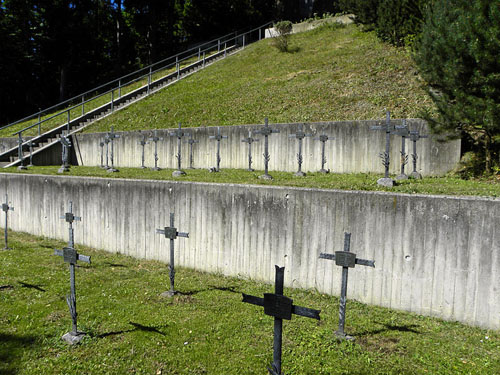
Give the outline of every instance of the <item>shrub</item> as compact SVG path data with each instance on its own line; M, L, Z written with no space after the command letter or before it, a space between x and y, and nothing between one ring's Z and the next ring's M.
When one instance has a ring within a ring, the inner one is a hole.
M292 23L289 21L281 21L274 24L274 26L276 33L274 37L274 45L279 51L284 52L288 52L288 47L289 37L292 31Z

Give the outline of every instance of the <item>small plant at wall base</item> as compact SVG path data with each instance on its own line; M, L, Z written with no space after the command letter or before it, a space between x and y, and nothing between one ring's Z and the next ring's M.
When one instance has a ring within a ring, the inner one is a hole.
M273 39L273 44L279 51L284 52L288 52L289 37L292 31L292 23L289 21L280 21L275 24L274 27L276 34Z

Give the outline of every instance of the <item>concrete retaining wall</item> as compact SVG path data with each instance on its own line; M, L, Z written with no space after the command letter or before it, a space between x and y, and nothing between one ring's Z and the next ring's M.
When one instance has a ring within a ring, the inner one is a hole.
M157 259L168 262L168 242L154 230L168 225L170 212L176 212L176 228L190 233L189 239L181 238L176 241L176 264L203 270L273 282L275 264L286 267L285 283L290 286L315 289L334 295L339 295L341 270L330 261L318 259L319 253L343 250L343 231L352 232L351 248L360 258L376 260L376 269L359 266L349 272L348 296L367 303L390 307L496 329L500 326L500 199L410 195L373 192L360 192L198 183L0 174L0 192L7 192L16 211L9 213L9 223L14 230L67 240L67 226L59 217L66 210L68 200L73 200L75 213L83 218L75 227L76 243L142 258Z
M364 172L383 173L384 168L378 155L385 150L385 132L370 130L370 126L379 124L379 121L350 121L348 122L327 122L302 124L305 132L315 135L324 134L335 139L326 143L326 167L333 172L345 173ZM454 168L460 157L460 140L447 143L439 143L435 138L418 140L417 145L418 160L416 169L424 175L442 175ZM272 129L280 129L280 133L269 135L270 170L289 171L297 171L297 159L298 141L288 136L296 132L299 124L271 124ZM248 165L248 153L247 144L240 141L248 136L249 131L261 129L264 125L221 126L221 133L229 138L221 141L221 168L239 168L246 169ZM207 168L216 165L216 141L208 139L210 135L216 135L217 127L186 128L199 143L194 145L194 168ZM138 142L143 138L140 132L119 132L120 138L115 141L115 165L125 167L140 167L142 149ZM100 141L105 137L103 133L78 135L78 143L77 158L83 165L92 166L100 165ZM177 168L177 138L167 135L172 129L158 130L159 136L165 139L158 143L159 166L163 168ZM303 142L303 171L318 171L321 167L321 142L306 136ZM399 174L401 137L391 136L391 173ZM262 136L253 135L261 140L252 144L254 158L253 168L264 170L264 142ZM428 134L427 127L423 120L411 119L407 121L412 130L418 130L423 134ZM145 146L146 166L154 166L153 143ZM189 160L188 144L183 144L182 156L184 168L188 166ZM411 155L406 170L411 168ZM406 148L410 149L410 143L407 139ZM394 124L401 124L400 120L394 120ZM152 136L149 130L145 135Z

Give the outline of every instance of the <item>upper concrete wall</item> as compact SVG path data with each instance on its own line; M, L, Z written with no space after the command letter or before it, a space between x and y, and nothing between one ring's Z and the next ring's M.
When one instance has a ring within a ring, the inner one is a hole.
M74 212L83 219L75 225L75 242L141 258L156 259L168 262L168 242L154 231L169 224L169 212L175 212L175 226L181 231L189 232L189 237L176 240L176 264L203 270L273 282L275 264L286 267L286 283L290 286L315 289L334 295L339 295L341 269L330 261L318 259L319 253L343 250L343 231L352 232L351 249L360 258L375 260L376 269L359 266L349 271L348 296L364 302L497 329L500 325L500 200L468 197L425 196L372 192L360 192L199 183L0 174L0 194L8 193L15 211L8 214L12 229L67 240L67 225L59 217L66 209L68 200L74 201Z
M305 132L317 136L323 133L335 139L326 142L326 168L333 172L344 173L366 172L383 173L384 168L378 155L385 150L385 132L369 130L371 126L382 122L373 121L324 122L301 124ZM454 168L460 158L460 141L441 143L433 137L417 141L417 170L423 175L442 175ZM269 135L270 170L289 171L297 171L297 162L298 140L288 137L297 131L299 124L269 124L274 129L279 129L280 133ZM221 140L221 168L239 168L246 169L248 165L248 145L241 142L249 133L261 129L264 125L221 126L221 133L229 138ZM194 145L194 168L208 168L216 165L216 141L208 139L210 135L216 135L217 127L186 128L199 143ZM136 167L140 166L142 149L138 142L143 138L141 132L119 132L120 138L115 141L115 166ZM77 158L82 165L93 166L100 165L100 141L105 137L103 133L77 135L78 142L75 148ZM167 135L172 129L164 129L157 132L165 140L158 142L159 166L165 168L177 168L177 138ZM303 142L303 171L318 171L321 167L321 142L306 136ZM399 175L400 163L401 136L391 136L391 173ZM253 134L261 140L252 144L253 168L264 170L264 143L262 135ZM423 134L429 134L424 120L410 119L408 123L411 130L418 130ZM154 144L148 144L145 148L146 165L151 167L154 163ZM189 165L189 146L183 142L182 147L183 168ZM406 144L407 153L411 153L412 145L407 139ZM406 170L411 172L412 162L411 155ZM401 120L392 120L396 124L400 124ZM149 137L151 132L144 132Z

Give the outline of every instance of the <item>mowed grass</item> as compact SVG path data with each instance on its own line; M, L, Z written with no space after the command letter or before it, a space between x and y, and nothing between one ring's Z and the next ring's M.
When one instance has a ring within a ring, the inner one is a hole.
M112 124L116 130L124 131L175 127L178 122L188 127L261 123L267 116L270 122L300 122L375 119L382 118L388 108L396 118L417 117L422 109L433 109L431 101L423 89L413 61L407 52L380 42L374 33L361 32L356 25L341 27L331 23L311 31L293 35L290 39L290 53L282 53L272 46L273 40L267 39L250 45L244 50L149 97L87 127L84 132L94 132L107 131Z
M415 194L430 194L460 196L465 195L492 197L500 197L500 180L499 176L466 180L451 176L441 177L426 177L420 180L411 179L396 182L394 187L388 188L377 185L377 180L384 176L380 174L359 173L355 174L339 174L335 173L323 174L318 172L314 173L308 173L306 177L297 177L291 172L270 171L273 181L258 179L265 172L261 171L250 172L240 169L223 169L218 173L211 173L206 169L185 169L187 175L179 177L172 177L173 169L163 169L159 171L154 171L150 169L130 168L119 168L119 172L111 173L99 167L72 166L64 175L89 177L142 179L180 181L205 182L235 184L297 187L308 188L372 191L382 191ZM24 171L19 171L14 167L0 169L0 173L11 173L57 175L59 166L36 166Z
M69 266L59 257L53 255L53 248L65 246L63 242L10 231L10 251L0 251L0 374L190 374L267 374L266 366L272 361L273 319L265 315L262 308L241 302L241 292L258 296L274 290L273 286L253 281L199 272L183 268L177 268L176 287L181 293L172 299L159 297L160 293L168 289L168 265L155 261L148 261L77 246L79 252L92 257L92 265L83 264L76 269L77 304L79 329L89 334L77 347L69 347L60 337L70 329L71 323L65 297L69 290ZM284 321L283 370L287 374L498 374L500 370L500 332L480 329L460 324L348 301L346 331L357 337L356 343L338 342L332 337L338 323L338 298L312 291L285 288L285 293L298 305L321 309L321 321L294 316L291 321ZM356 282L355 271L350 273L350 282Z

